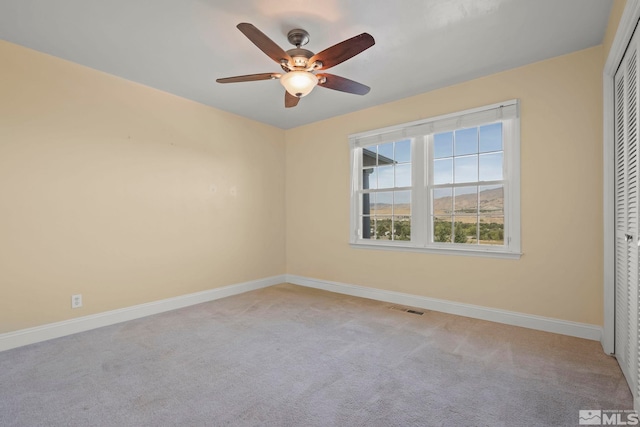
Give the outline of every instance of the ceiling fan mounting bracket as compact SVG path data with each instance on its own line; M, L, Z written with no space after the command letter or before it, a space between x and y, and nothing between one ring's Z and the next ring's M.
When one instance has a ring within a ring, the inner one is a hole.
M287 37L288 41L292 44L298 48L305 45L309 42L309 33L302 29L293 29L288 32Z

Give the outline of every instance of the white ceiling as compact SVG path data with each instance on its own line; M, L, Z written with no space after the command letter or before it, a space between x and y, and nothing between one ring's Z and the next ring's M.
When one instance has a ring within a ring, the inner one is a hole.
M612 0L252 0L1 0L0 5L0 38L18 44L259 121L286 129L369 107L600 44L603 39ZM284 90L277 80L222 85L215 82L216 78L238 75L281 71L280 67L249 41L235 26L241 22L251 22L285 50L292 48L285 36L290 29L303 28L311 34L306 48L316 53L343 40L364 32L370 33L377 41L374 47L327 71L371 86L371 92L363 97L317 87L293 109L284 109Z

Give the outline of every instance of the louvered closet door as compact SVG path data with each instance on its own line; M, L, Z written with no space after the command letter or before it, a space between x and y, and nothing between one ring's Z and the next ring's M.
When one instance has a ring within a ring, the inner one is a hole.
M615 76L615 186L615 255L616 259L615 354L635 397L640 396L638 332L639 315L638 310L638 181L638 174L639 103L640 99L639 90L638 38L635 34Z

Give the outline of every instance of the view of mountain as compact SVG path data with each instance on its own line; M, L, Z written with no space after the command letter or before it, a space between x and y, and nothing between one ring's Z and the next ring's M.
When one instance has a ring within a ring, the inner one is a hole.
M479 198L479 210L481 215L502 215L504 203L504 192L502 187L482 191L478 194L464 194L455 197L455 210L457 215L462 214L472 214L477 212L478 200ZM449 216L452 214L453 206L453 197L449 196L434 199L434 212L436 215ZM370 210L372 215L392 215L392 205L384 203L372 204ZM409 204L398 204L395 207L394 215L410 215L411 211Z

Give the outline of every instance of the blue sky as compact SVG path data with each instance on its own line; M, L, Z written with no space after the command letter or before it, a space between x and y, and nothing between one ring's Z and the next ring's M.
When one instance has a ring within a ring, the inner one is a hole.
M435 134L433 148L433 176L435 185L445 184L474 183L478 181L494 181L503 179L502 122L482 126ZM378 166L374 168L369 176L369 189L379 189L405 187L411 186L411 140L394 142L367 147L368 151L378 154ZM401 204L410 203L410 191L389 191L370 195L370 203ZM455 189L455 195L478 193L478 186L471 185ZM450 188L434 191L434 198L451 197L454 193ZM383 164L392 160L394 164ZM480 191L490 188L481 187Z

